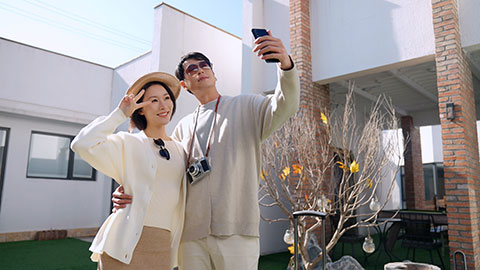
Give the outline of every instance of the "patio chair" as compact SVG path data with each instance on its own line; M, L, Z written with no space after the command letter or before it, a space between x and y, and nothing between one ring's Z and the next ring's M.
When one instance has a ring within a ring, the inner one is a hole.
M359 243L363 243L365 236L358 233L358 229L354 228L345 232L340 238L337 243L341 243L342 247L342 252L340 257L342 257L345 253L344 247L346 243L351 245L351 254L353 258L354 256L354 248L355 244ZM330 222L332 230L332 232L335 231L338 226L339 220L340 218L338 214L336 215L332 215L330 216L331 218ZM356 221L354 220L349 219L344 225L344 227L347 227L351 225ZM332 261L333 259L333 252L336 246L332 249Z
M404 232L402 236L402 241L401 246L407 248L406 260L408 256L411 249L413 249L413 261L415 261L415 253L416 249L424 249L429 251L431 262L433 265L433 259L432 250L436 250L439 257L442 265L442 269L446 269L440 251L442 243L435 235L431 230L433 223L431 215L414 213L402 213L402 225Z
M384 246L386 253L389 257L391 262L392 260L392 255L397 260L399 260L399 258L393 254L393 250L397 240L399 239L399 235L402 227L402 223L397 221L398 222L393 222L389 228L387 229Z

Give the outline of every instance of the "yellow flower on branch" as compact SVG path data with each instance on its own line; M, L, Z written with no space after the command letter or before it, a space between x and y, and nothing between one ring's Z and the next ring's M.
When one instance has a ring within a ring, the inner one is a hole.
M293 173L297 174L301 174L303 169L303 166L301 166L297 164L293 164L292 166L293 170Z
M265 171L263 168L260 176L263 181L267 175L266 171Z
M284 174L282 175L288 176L290 173L290 168L289 167L285 167L282 172Z
M328 120L324 113L321 113L321 119L323 123L327 125L328 124Z
M292 245L288 247L288 249L292 255L293 254L295 253L294 248L294 244L292 244Z
M367 183L366 183L368 188L371 189L373 186L373 180L369 178L367 179Z
M339 164L339 168L343 169L344 170L349 170L348 166L347 166L343 163L339 161L335 162L338 164Z
M355 161L354 160L350 166L350 171L353 173L355 173L359 171L359 164Z
M282 173L278 175L280 176L279 177L283 180L287 179L286 178L284 174Z

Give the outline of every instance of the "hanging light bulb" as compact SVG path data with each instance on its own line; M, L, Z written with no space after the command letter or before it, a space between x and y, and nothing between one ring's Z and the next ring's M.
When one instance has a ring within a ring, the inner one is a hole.
M373 239L370 235L370 233L369 232L367 238L366 236L364 242L362 246L363 250L367 253L373 253L375 250L375 245L373 241Z
M328 204L328 200L326 199L325 195L322 194L317 200L317 205L320 210L320 211L325 212L330 208Z
M290 245L294 244L294 238L293 229L290 228L286 230L284 235L283 239L286 244Z
M370 204L369 205L370 210L374 211L375 212L379 210L380 209L380 205L376 196L377 195L374 195L371 200Z
M321 196L317 198L317 205L321 210L323 205L322 197Z

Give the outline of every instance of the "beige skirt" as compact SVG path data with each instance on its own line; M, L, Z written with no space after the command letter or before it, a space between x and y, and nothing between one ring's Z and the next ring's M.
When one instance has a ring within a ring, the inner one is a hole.
M130 264L125 264L111 257L105 252L101 254L98 263L97 269L102 270L118 270L145 269L168 270L172 269L170 265L171 261L171 232L167 230L159 228L144 226L141 237L135 248Z

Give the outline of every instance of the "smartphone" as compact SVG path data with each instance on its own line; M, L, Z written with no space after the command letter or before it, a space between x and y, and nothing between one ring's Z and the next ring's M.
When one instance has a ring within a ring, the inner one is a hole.
M254 37L256 39L262 36L268 35L268 33L266 29L252 28L251 30ZM281 62L277 59L266 59L265 61L268 63L276 63ZM268 53L264 53L264 55L270 54L273 52L266 52Z

